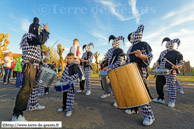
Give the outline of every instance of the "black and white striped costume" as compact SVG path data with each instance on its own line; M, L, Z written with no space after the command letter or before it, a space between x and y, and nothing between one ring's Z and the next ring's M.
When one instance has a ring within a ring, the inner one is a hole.
M83 52L82 59L87 60L89 61L86 63L84 61L85 65L83 65L85 78L86 82L86 87L87 91L91 90L91 76L92 70L91 63L92 65L93 54L90 52L85 52L84 54ZM89 57L88 55L89 53Z
M111 48L111 50L110 48L106 54L108 60L108 64L109 66L111 62L110 62L112 58L113 54L115 48Z
M45 30L43 30L39 35L35 35L31 33L26 33L22 38L22 40L20 44L20 48L22 49L22 59L23 74L24 74L22 87L18 93L15 104L14 111L13 115L17 117L20 115L23 115L23 110L24 112L27 108L27 106L29 99L29 97L32 92L33 87L34 89L36 78L36 72L42 59L41 54L41 44L44 44L47 40L49 37L49 32L48 32Z
M144 42L141 41L144 28L144 26L142 25L140 25L137 30L137 31L134 32L135 36L133 43L132 41L132 46L128 49L127 53L134 52L132 51L139 50L145 50L147 51L141 53L147 56L147 61L141 60L143 59L137 58L134 54L132 55L127 55L127 63L137 63L140 69L140 73L142 74L142 78L149 93L149 91L147 85L147 79L146 79L148 75L148 67L153 57L151 48L148 43ZM154 116L152 109L150 104L146 104L141 106L140 107L144 115L144 118L153 119L155 119ZM136 108L131 108L131 110L139 110ZM129 36L128 39L130 38ZM130 37L130 34L129 35Z
M28 33L24 34L24 35L20 44L20 48L22 49L22 63L21 63L23 67L25 61L33 61L33 65L36 67L39 67L39 65L42 59L41 54L41 45L32 45L31 43L31 46L28 42L28 40L33 40L34 37L35 39L35 35L31 33Z
M79 74L77 73L72 74L74 75L70 75L69 71L72 70L69 68L73 68L70 66L74 65L78 65L78 63L74 62L71 64L67 64L67 65L63 73L62 74L62 81L65 82L69 82L70 86L71 85L69 90L68 91L63 93L63 95L64 97L62 98L67 100L62 100L66 102L66 104L62 106L66 106L64 107L65 111L72 111L73 109L73 104L75 95L75 91L74 88L76 84L77 81L78 83Z
M27 38L31 38L35 36L35 35L31 33L28 33L24 34L24 35L20 44L22 46L20 46L22 50L22 58L23 60L21 64L24 65L24 62L27 61L31 60L32 58L34 61L34 65L35 67L39 67L39 63L40 63L42 58L41 55L41 46L39 45L35 46L33 45L29 45L28 41L27 43ZM32 90L32 94L31 92L28 103L28 108L30 111L39 105L39 103L37 101L37 96L39 87L38 86L34 86Z
M171 102L175 102L176 96L176 85L178 85L176 74L177 74L176 71L177 70L173 70L169 75L165 75L167 88L170 103ZM171 51L172 50L167 51L169 50L164 50L163 53L162 51L158 60L160 63L159 68L166 68L166 62L167 64L166 60L162 59L167 55L167 53ZM177 65L182 66L183 64L183 60L181 59L182 60L177 60L177 61L175 65ZM176 55L173 56L176 58Z
M113 64L112 61L113 57L114 59L113 54L116 49L117 48L113 48L111 49L110 49L109 53L106 53L110 55L107 55L108 60L108 64L107 68L109 68L113 69L119 67L121 62L120 57L122 55L118 55L118 59L114 61L113 60ZM122 53L121 52L121 54L122 54Z
M39 105L37 98L38 100L38 93L40 93L42 95L46 94L45 93L45 87L41 86L35 85L32 90L32 94L31 92L28 103L28 109L31 111L35 108L39 106L40 104ZM46 68L50 67L46 64L43 64L43 67L48 67ZM41 72L39 69L38 72Z

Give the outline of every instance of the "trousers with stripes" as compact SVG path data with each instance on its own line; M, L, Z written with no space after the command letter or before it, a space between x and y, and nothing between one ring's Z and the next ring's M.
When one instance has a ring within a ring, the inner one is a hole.
M45 93L45 87L41 86L39 88L39 93L42 95L46 94Z
M86 81L86 90L91 90L91 75L92 71L90 67L86 67L85 69L84 67L84 73Z
M28 109L31 111L35 108L39 106L38 100L36 99L38 99L38 95L39 87L37 86L35 87L33 87L32 92L30 95L28 103Z
M63 92L63 106L65 109L65 111L73 111L73 106L75 95L75 93L73 85L69 87L71 88L66 92Z
M176 86L179 91L182 90L183 90L183 89L180 84L180 83L176 77Z
M154 116L154 114L151 108L151 106L149 103L141 106L140 107L143 113L145 119L146 118L151 119L155 119ZM147 75L147 71L146 68L142 68L141 70L142 74L142 77L146 86L147 89L150 96L151 98L151 96L148 89L147 84L147 80L146 79ZM138 108L139 107L135 108L129 108L132 110L136 110L137 112Z
M167 88L169 90L167 90L170 103L171 102L175 102L176 96L176 80L177 82L176 78L177 79L176 75L176 71L171 72L169 75L165 75Z

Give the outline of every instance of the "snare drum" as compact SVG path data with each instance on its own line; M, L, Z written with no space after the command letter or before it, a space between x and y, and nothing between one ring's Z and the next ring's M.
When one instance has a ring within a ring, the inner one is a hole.
M56 72L51 69L50 69L46 67L42 67L39 75L36 83L38 83L36 84L40 86L49 87L50 86L54 79L57 74Z
M145 104L149 103L151 100L144 83L138 68L136 63L132 63L124 66L119 67L110 71L108 74L109 78L110 78L111 86L113 90L117 103L119 108L129 108L138 107Z
M55 87L54 87L56 91L61 92L67 92L69 90L70 86L68 82L57 82L56 84L55 82Z
M151 74L156 75L169 75L170 74L170 70L168 69L153 69L151 73Z

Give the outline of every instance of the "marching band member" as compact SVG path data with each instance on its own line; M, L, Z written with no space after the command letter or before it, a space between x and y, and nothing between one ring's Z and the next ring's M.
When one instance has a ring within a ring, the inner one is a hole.
M175 39L171 40L171 39L167 37L163 39L162 43L166 41L166 47L167 49L161 52L160 56L155 66L156 68L157 66L160 68L166 68L170 70L171 70L170 74L162 77L163 78L163 82L165 81L167 85L167 89L169 98L168 106L173 108L175 106L176 92L176 85L178 85L176 74L177 74L179 68L182 67L183 63L183 58L182 54L174 49L174 43L177 43L179 47L180 43L180 41L179 39ZM156 99L153 99L154 102L165 103L164 98L163 87L162 83L160 86L158 83L160 83L160 80L158 79L157 87L157 91L159 95L160 96ZM167 61L170 61L172 64L171 64ZM175 65L172 65L173 63ZM164 82L163 84L165 84Z
M134 52L135 52L135 54L127 55L127 62L130 63L137 63L137 64L139 67L140 72L142 75L143 80L145 85L148 91L147 83L146 79L148 75L148 67L151 61L153 56L151 52L152 52L152 50L150 46L147 42L143 42L142 39L143 32L144 28L144 25L140 25L136 31L129 34L128 37L129 42L133 44L132 45L128 50L127 53ZM139 107L141 108L144 115L143 125L151 125L155 119L154 116L152 109L150 104L146 104ZM132 108L125 110L125 113L130 114L138 113L138 108ZM140 50L146 50L146 51L142 53ZM148 92L149 94L149 91Z
M45 43L49 37L49 30L48 25L47 23L44 27L44 29L39 29L42 27L38 24L39 20L36 16L34 19L34 21L30 26L29 33L24 34L24 35L20 44L20 46L22 49L22 54L23 78L23 83L22 87L19 92L17 96L13 113L12 121L26 121L25 117L23 115L23 110L24 112L27 108L27 104L29 99L29 97L32 92L32 90L35 85L37 69L38 69L42 60L41 53L41 45Z
M81 78L82 74L80 70L78 65L79 65L78 63L74 61L75 59L74 60L74 55L73 53L69 53L68 55L67 53L67 63L63 65L65 65L65 69L62 74L62 82L69 82L70 86L70 88L67 92L63 92L63 106L57 110L60 112L65 110L66 112L66 116L68 117L72 115L73 109L73 105L75 94L75 90L76 82L78 82L78 78Z
M84 71L84 73L86 80L86 91L87 89L86 95L90 95L91 93L91 78L92 68L91 63L92 65L93 54L90 50L90 46L93 46L94 48L94 44L92 43L87 44L89 45L84 45L83 47L83 51L85 48L86 52L84 53L83 54L81 60Z
M111 88L110 83L107 82L107 79L108 75L104 76L106 75L100 75L101 80L104 92L104 94L100 97L102 98L106 98L110 96L111 93L110 86ZM106 54L107 60L104 61L104 67L108 66L109 64L110 66L110 62L115 46L116 45L112 43L112 48L109 49Z
M123 44L125 42L124 38L125 39L123 36L115 37L114 35L110 35L109 38L109 43L112 39L113 40L112 44L113 48L109 49L107 53L108 66L107 66L101 71L108 71L115 68L119 67L121 63L121 56L124 52L123 51L120 47L120 40L123 40ZM106 82L106 77L100 76L102 77L102 81L104 89L109 89L110 86L111 88L110 84ZM114 101L113 106L116 107L117 107L117 104L115 100ZM101 96L101 98L105 97L106 96Z

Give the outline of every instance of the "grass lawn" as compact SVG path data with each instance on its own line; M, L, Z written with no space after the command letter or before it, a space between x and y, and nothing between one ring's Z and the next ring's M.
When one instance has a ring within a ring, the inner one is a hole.
M177 76L179 81L189 81L194 82L194 76ZM154 78L154 75L151 75L150 78Z

